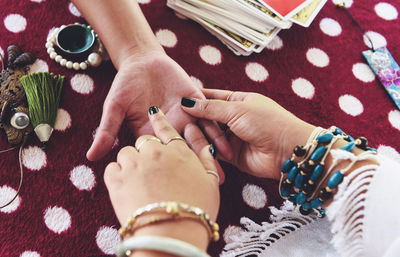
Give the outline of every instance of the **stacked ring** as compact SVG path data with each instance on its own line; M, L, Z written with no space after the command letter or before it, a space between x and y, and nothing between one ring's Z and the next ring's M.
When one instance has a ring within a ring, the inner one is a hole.
M140 151L140 149L144 144L145 143L149 141L155 141L161 143L162 143L160 139L156 137L152 136L154 137L151 137L147 138L140 143L136 148L139 153Z
M220 178L217 172L211 170L207 170L207 174L210 174L216 177L218 181L219 184L220 182Z
M178 140L182 141L186 143L186 141L180 136L177 136L173 137L167 140L168 141L164 144L167 145L171 142L177 140Z

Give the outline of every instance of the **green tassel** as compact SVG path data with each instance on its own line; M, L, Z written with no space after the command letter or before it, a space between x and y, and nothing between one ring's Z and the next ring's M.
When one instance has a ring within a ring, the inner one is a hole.
M29 107L29 116L39 138L43 142L47 142L50 135L54 126L57 115L57 112L61 96L62 89L65 77L46 72L39 72L26 75L20 78L20 81L25 90L26 95ZM37 129L44 124L51 126L45 134L49 134L44 137L39 135Z

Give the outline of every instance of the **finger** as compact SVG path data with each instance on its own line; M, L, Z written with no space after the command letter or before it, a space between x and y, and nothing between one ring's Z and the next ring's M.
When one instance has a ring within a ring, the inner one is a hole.
M201 150L199 156L198 156L204 167L209 175L214 177L214 180L220 184L222 184L224 180L224 174L217 161L215 160L213 154L212 156L212 151L213 145L207 145Z
M133 161L136 157L138 153L138 152L135 147L130 146L126 146L119 151L117 157L117 162L122 168L130 163L133 163Z
M223 100L228 101L226 100L235 101L243 101L248 94L249 93L237 91L224 90L216 89L203 89L205 88L201 89L203 93L207 99L214 99Z
M181 138L180 134L174 128L167 119L163 112L153 105L149 110L149 118L155 134L163 143L164 144L172 143L177 144L181 144L186 146L186 143L182 140L175 140L171 141L171 139L180 138Z
M143 135L138 138L135 143L135 147L137 150L139 152L148 146L156 144L162 144L161 140L158 138L154 136L150 135Z
M204 136L202 132L199 127L193 124L187 124L185 127L184 132L184 136L190 148L195 152L197 156L200 156L203 149L206 148L210 150L210 146L207 140ZM215 161L216 170L219 175L221 184L225 181L225 176L222 168L219 163ZM213 157L214 159L216 155L216 150L214 147L213 151L214 155L210 153Z
M232 149L223 132L219 127L215 121L201 119L197 122L202 129L204 134L206 134L211 141L216 147L218 151L224 158L228 160L232 159L233 155Z
M87 158L92 161L95 161L101 158L108 153L111 149L113 145L121 125L124 118L124 113L117 103L110 101L112 102L105 103L101 120L100 124L98 128L93 142L90 148L87 153Z
M112 180L115 176L115 173L121 171L121 166L116 162L110 162L105 169L104 176L104 181L107 188L109 188L109 186Z
M228 102L220 100L206 100L183 97L181 101L181 105L184 111L193 116L197 118L206 119L215 121L229 125L230 121L234 120L234 119L240 112L240 106L241 102Z

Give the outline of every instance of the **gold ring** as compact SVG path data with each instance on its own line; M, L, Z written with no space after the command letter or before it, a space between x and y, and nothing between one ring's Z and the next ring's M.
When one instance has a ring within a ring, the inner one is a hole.
M234 92L235 91L231 91L226 98L226 100L224 101L229 101Z
M219 184L220 182L220 178L217 172L211 170L207 170L207 174L210 174L216 177L218 181Z
M173 137L167 140L168 141L164 144L167 145L171 142L177 140L183 141L185 143L187 142L180 136L177 136Z
M140 149L144 144L145 143L149 141L156 141L160 143L162 143L160 139L159 138L152 136L154 137L151 137L147 138L140 143L136 148L139 153L140 151Z

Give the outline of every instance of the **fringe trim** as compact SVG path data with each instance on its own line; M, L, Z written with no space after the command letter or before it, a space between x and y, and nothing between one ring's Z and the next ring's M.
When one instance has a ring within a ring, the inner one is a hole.
M377 165L367 165L354 171L344 178L343 182L339 185L337 194L336 194L332 203L327 207L327 217L332 223L331 231L334 235L332 243L336 249L340 252L342 256L349 257L365 256L363 244L363 231L365 211L365 203L368 190L378 167Z
M298 210L295 210L294 205L286 200L280 210L275 207L269 207L272 213L270 217L271 222L264 222L260 225L246 217L242 217L240 220L241 225L245 227L246 231L241 232L239 235L230 237L233 241L225 246L224 250L220 256L223 257L257 256L261 256L267 249L271 245L286 235L295 231L306 225L310 224L320 218L314 213L307 216L302 215Z

